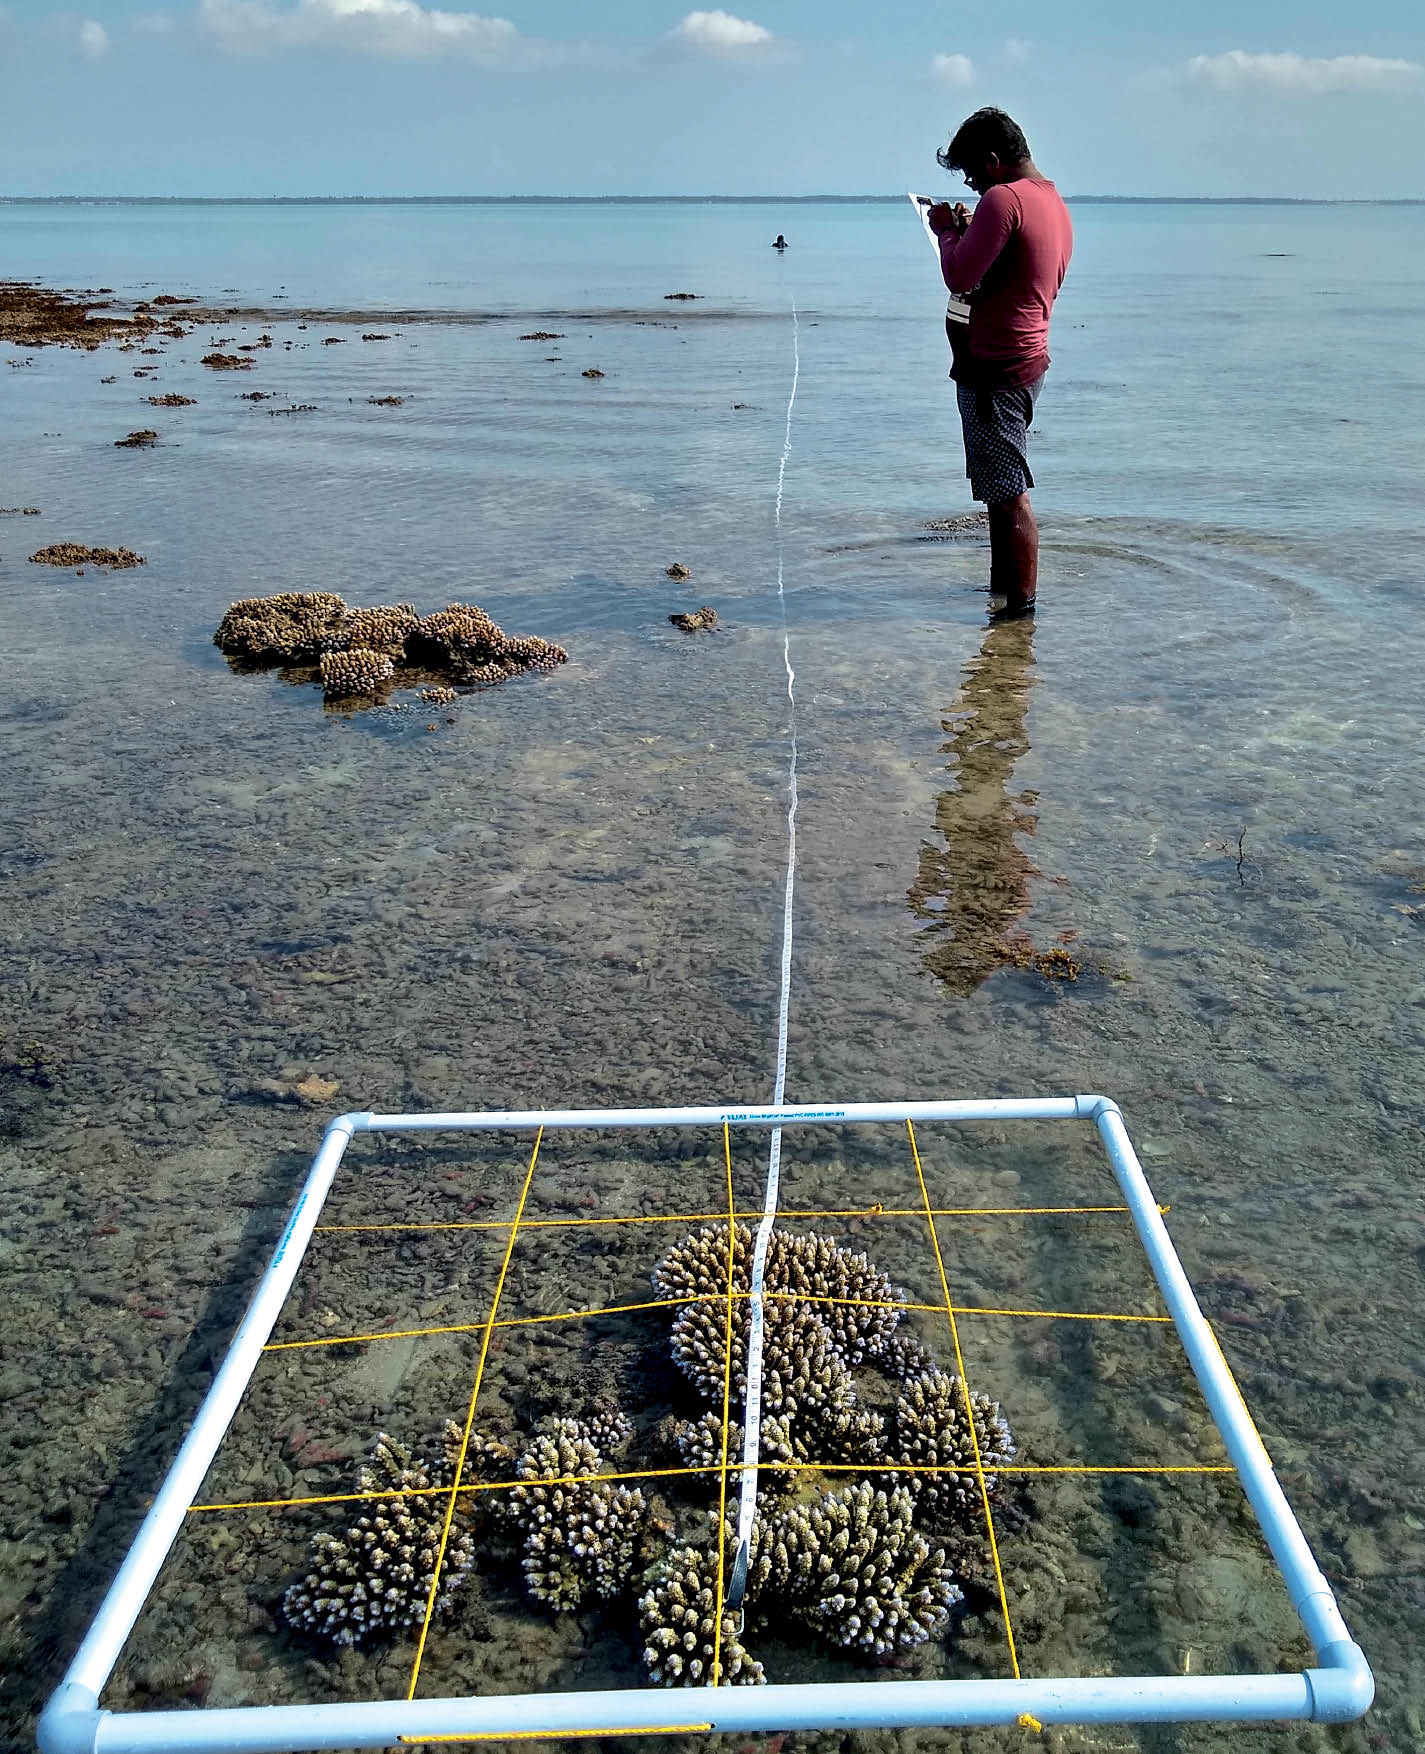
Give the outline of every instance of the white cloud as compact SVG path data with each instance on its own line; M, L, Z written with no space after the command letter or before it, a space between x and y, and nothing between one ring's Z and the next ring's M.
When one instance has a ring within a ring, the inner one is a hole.
M421 6L413 0L297 0L294 6L273 5L266 0L202 0L203 24L224 48L239 51L292 48L338 49L381 56L412 58L454 54L484 65L508 65L538 57L540 46L521 36L509 19Z
M1025 39L1011 38L1006 40L1003 49L1004 58L1013 63L1021 63L1028 59L1032 48L1032 43Z
M1190 80L1220 91L1258 90L1291 96L1312 96L1337 92L1389 92L1408 88L1419 82L1425 67L1410 61L1351 54L1332 58L1308 58L1292 52L1255 54L1234 50L1214 56L1198 55L1188 61L1186 71Z
M962 54L942 54L933 57L930 68L931 76L941 83L961 89L971 84L974 78L974 67L970 58Z
M173 21L167 13L159 11L136 15L131 22L131 27L135 32L154 35L163 35L171 33L174 27Z
M90 19L82 24L79 31L79 42L81 50L87 58L96 60L107 54L110 46L108 35L102 24Z
M684 46L704 53L721 54L734 54L764 47L773 43L772 33L763 26L720 10L689 12L671 35Z

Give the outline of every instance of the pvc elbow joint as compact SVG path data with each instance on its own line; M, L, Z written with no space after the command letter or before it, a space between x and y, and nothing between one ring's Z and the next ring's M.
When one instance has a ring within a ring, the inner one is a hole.
M75 1683L66 1683L57 1689L40 1715L36 1728L36 1738L41 1754L93 1754L100 1718L97 1696L89 1689Z
M1359 1718L1368 1710L1374 1699L1374 1677L1362 1650L1354 1641L1344 1640L1325 1646L1318 1654L1323 1666L1306 1670L1305 1676L1311 1695L1310 1720L1320 1722L1348 1722Z

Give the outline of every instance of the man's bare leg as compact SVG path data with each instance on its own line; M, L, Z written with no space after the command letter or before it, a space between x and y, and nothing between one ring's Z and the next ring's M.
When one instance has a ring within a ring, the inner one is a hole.
M1038 529L1027 491L1010 500L988 506L991 553L990 593L1005 597L1004 615L1024 613L1036 600L1037 587Z

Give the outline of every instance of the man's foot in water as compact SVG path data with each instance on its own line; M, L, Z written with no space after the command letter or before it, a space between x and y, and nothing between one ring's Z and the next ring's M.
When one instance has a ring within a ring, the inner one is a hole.
M991 610L989 618L991 622L996 623L1018 620L1034 615L1036 607L1037 598L1032 596L1024 599L1006 601L1001 607Z

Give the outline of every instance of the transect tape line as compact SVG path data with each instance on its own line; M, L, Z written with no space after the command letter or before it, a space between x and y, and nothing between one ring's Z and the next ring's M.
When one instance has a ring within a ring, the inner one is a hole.
M740 1608L745 1591L756 1500L762 1378L763 1324L763 1287L767 1254L778 1205L782 1130L780 1124L772 1128L764 1206L756 1237L750 1271L750 1301L741 1480L736 1552L726 1603L735 1610ZM773 1105L779 1107L784 1103L791 968L798 794L796 705L784 589L784 541L782 513L786 467L791 448L791 425L800 371L798 314L794 295L791 304L794 373L785 416L784 439L778 472L774 517L777 564L777 592L781 618L789 720L788 836ZM719 1545L726 1538L723 1529L718 1530Z

